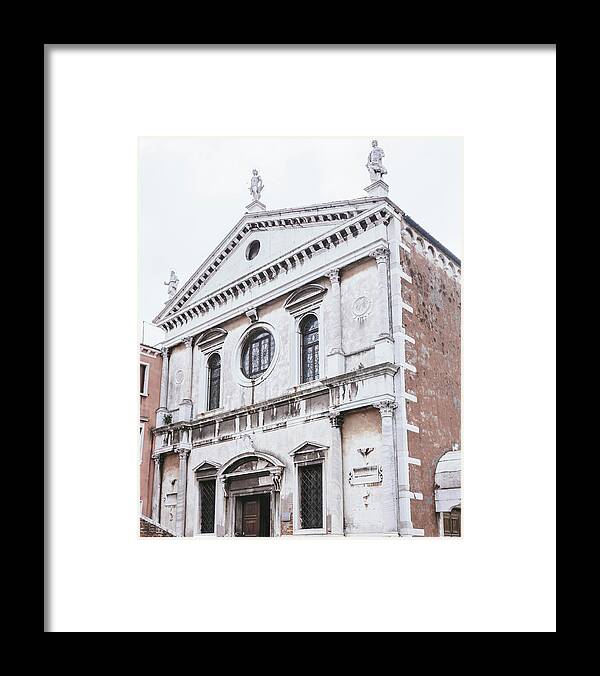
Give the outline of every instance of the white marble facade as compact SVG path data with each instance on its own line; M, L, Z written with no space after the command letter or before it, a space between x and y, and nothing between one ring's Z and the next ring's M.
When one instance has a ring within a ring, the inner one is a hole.
M363 198L275 211L251 207L199 269L168 301L153 323L165 329L163 374L154 440L155 474L152 516L182 536L287 535L421 535L412 524L408 440L418 429L406 419L406 401L414 397L405 391L405 343L413 339L404 332L402 287L412 282L400 266L400 249L409 250L403 239L404 213L384 194L388 186L380 187ZM302 329L315 319L318 347L318 375L313 364L307 378L303 366ZM244 350L252 339L269 334L262 346L257 373L243 373ZM210 371L213 364L220 363L220 372ZM203 504L213 512L203 514Z

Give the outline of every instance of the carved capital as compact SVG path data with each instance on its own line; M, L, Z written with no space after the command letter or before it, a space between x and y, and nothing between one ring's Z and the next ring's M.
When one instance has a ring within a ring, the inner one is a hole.
M340 272L339 268L336 268L332 269L327 273L329 277L332 284L337 283L339 283L340 273Z
M339 412L335 411L329 411L329 417L330 423L333 428L341 428L343 423L343 416Z
M396 403L391 400L382 400L382 401L375 403L374 406L379 409L381 417L390 416L392 415L394 410L397 406Z
M375 259L378 264L387 263L390 253L389 248L381 246L372 251L369 255Z
M163 359L167 359L169 355L170 349L169 347L162 347L161 350L161 352Z
M155 454L151 456L157 466L159 466L161 461L161 454Z
M186 348L191 348L194 338L193 336L188 336L184 338L182 342L183 342Z
M174 449L174 452L179 455L181 461L185 461L189 455L190 451L191 450L187 448L183 448L179 447L181 448Z

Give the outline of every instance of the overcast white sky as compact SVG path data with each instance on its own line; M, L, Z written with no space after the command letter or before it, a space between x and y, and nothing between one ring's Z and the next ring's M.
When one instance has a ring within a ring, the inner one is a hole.
M179 289L241 217L250 201L249 184L252 168L258 168L265 186L260 199L269 210L367 196L363 189L371 182L365 166L372 138L362 137L194 137L143 137L139 142L139 318L149 323L162 308L167 297L166 281L172 268L180 279ZM462 259L463 137L375 137L385 152L384 164L389 172L384 178L390 187L390 198L433 236ZM161 340L162 331L144 324L144 342L153 344Z

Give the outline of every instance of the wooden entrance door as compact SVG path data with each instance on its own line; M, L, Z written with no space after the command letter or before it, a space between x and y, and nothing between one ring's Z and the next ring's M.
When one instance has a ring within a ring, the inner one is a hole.
M271 528L270 525L270 494L256 494L258 495L244 496L237 499L236 512L236 524L235 535L247 537L269 537Z
M258 537L260 533L260 502L258 496L254 497L244 498L242 502L242 536L249 537Z

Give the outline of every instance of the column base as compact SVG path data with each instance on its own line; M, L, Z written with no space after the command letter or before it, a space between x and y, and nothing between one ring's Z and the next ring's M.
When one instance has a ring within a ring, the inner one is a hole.
M389 185L382 180L378 179L373 181L370 185L363 189L371 196L376 197L386 197L389 192Z

